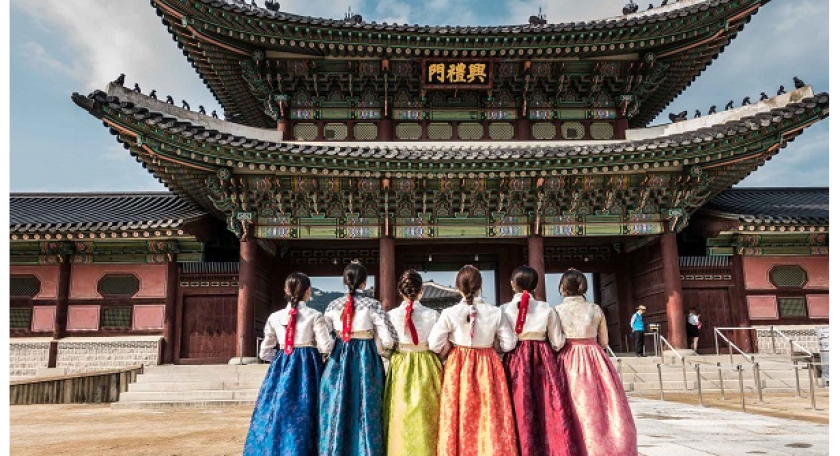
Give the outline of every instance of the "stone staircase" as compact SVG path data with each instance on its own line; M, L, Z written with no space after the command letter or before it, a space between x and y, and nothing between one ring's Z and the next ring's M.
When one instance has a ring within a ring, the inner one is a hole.
M187 366L164 365L147 367L144 374L138 376L137 382L130 385L128 391L121 394L119 402L110 405L116 409L159 408L213 408L233 406L253 406L267 368L268 364L249 365L221 365ZM630 394L658 394L659 388L657 365L662 359L654 357L638 358L634 356L621 356L621 373L625 390ZM759 355L757 359L762 369L761 374L763 392L793 392L796 384L793 366L787 357ZM665 357L665 362L673 367L663 369L663 384L666 392L684 391L683 373L678 359ZM687 358L687 383L690 391L696 391L696 373L693 368L694 362L729 364L729 355L706 355ZM702 389L710 394L719 391L720 382L717 370L712 365L703 365L701 372ZM734 362L745 364L744 377L744 391L755 392L754 371L743 359L736 357ZM739 389L737 371L723 371L724 387L727 392L735 392ZM808 387L807 371L800 371L801 388L805 391Z

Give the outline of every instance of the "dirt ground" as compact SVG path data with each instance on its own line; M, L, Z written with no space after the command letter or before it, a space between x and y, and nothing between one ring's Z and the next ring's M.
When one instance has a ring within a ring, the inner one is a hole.
M125 454L130 455L183 456L200 455L205 456L228 455L241 455L250 419L252 408L157 410L113 410L107 405L34 405L10 407L10 454L24 456L60 455L88 456Z

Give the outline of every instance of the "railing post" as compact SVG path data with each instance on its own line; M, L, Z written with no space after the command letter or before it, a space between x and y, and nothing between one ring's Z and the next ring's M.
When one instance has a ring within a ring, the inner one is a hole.
M798 365L799 361L798 360L794 360L794 367L796 383L796 396L797 398L801 397L800 379L799 375L799 371L800 369Z
M810 389L811 409L817 411L816 405L815 392L815 380L816 370L812 363L808 363L809 369L809 379Z
M775 328L774 326L770 326L770 332L771 340L772 352L774 355L777 354L775 336Z
M716 351L716 355L720 355L719 347L719 343L718 338L719 330L716 328L715 327L714 334L714 338Z
M743 378L743 366L738 364L737 368L739 380L740 398L742 410L744 412L746 412L745 401L744 385Z
M660 389L660 400L664 401L664 388L662 376L662 364L657 364L658 373L658 377Z
M698 363L699 364L695 364L695 368L697 380L697 389L699 406L704 407L702 395L702 388L701 381L702 383L700 368L700 364Z
M758 394L758 399L759 403L763 403L763 399L762 384L760 376L760 367L758 362L754 362L753 367L754 365L754 370L755 382ZM754 356L753 359L754 361Z
M687 376L685 360L684 358L681 358L682 363L682 367L684 383L684 390L688 392Z
M791 339L789 342L790 356L793 357L794 355L794 341Z
M616 362L618 365L618 369L617 369L622 388L624 387L623 383L623 376L622 361L620 358L616 357Z
M734 364L734 359L733 355L732 346L731 342L728 344L729 348L730 360L730 364Z
M721 393L721 400L726 400L723 375L722 372L723 372L720 361L719 363L718 361L717 366L719 377L719 385Z

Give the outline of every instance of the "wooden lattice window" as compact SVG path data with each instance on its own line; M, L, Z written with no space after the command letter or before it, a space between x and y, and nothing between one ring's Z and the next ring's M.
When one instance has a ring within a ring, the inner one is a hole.
M16 308L12 307L9 312L10 324L10 329L29 330L31 326L32 310L31 308Z
M294 126L294 136L297 140L304 141L313 141L317 138L318 132L318 127L316 124L308 123L299 123Z
M482 124L478 123L461 123L458 127L458 135L459 139L464 140L478 140L483 138L484 134L484 129Z
M565 122L561 128L561 132L563 139L570 140L580 140L584 138L585 134L585 128L583 124L579 122Z
M100 327L104 329L131 329L132 325L132 307L103 307L101 311L100 320Z
M807 317L807 310L806 299L803 297L779 297L778 300L779 314L779 318L788 318Z
M396 131L395 131L397 139L402 140L419 140L422 136L422 126L418 123L401 123L396 126Z
M447 123L430 123L428 127L428 138L434 140L447 140L452 139L453 133L453 128L451 124Z
M106 275L101 278L98 284L98 291L101 296L106 297L119 297L130 298L139 292L140 288L140 281L136 276L128 274L112 275Z
M348 128L346 124L336 123L330 123L325 125L324 132L324 139L329 140L343 141L347 139L348 133Z
M378 126L373 123L358 123L354 125L354 139L357 140L372 141L377 139L378 135Z
M614 135L614 129L612 124L605 122L595 122L590 125L590 135L593 140L609 140L613 139Z
M550 140L555 138L557 133L556 127L553 123L543 122L532 124L532 134L534 139L541 140Z
M39 278L33 275L26 275L24 276L12 276L10 279L10 296L14 298L32 298L39 294L41 289L41 282Z
M509 123L494 123L489 125L488 131L489 135L492 140L509 140L513 138L515 133L514 126Z
M769 274L771 283L778 288L802 288L807 282L807 274L805 270L799 266L793 265L787 266L777 266L771 269Z

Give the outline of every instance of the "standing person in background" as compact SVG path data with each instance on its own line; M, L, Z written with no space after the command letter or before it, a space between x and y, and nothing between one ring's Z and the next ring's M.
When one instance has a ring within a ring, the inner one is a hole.
M630 323L631 328L633 332L636 351L636 355L639 357L644 357L644 343L645 345L644 334L645 326L643 316L646 311L646 307L643 305L637 306L637 312L633 314Z
M399 456L410 454L414 456L436 456L439 422L439 408L443 370L439 357L429 349L428 337L439 316L438 312L421 304L423 279L414 269L403 272L397 287L403 299L400 306L388 312L398 334L397 352L392 355L386 380L384 407L385 430L387 437L387 456Z
M603 350L608 346L608 334L606 320L602 310L598 305L587 302L584 295L588 287L587 278L579 271L572 269L562 275L560 290L564 297L563 304L555 307L563 332L566 337L566 343L559 356L560 363L565 373L570 394L572 414L579 455L584 456L638 456L636 428L623 386L612 362Z
M698 343L699 341L701 324L700 319L700 315L697 311L697 309L692 307L688 316L687 317L686 333L693 350L696 353L698 349Z
M502 312L513 326L519 342L513 351L505 355L504 363L511 391L520 452L518 456L575 456L579 454L574 436L568 387L563 371L557 361L557 352L564 346L565 340L556 312L545 302L539 301L531 297L539 282L539 276L536 270L528 266L519 266L513 272L510 283L515 295L512 301L502 306Z
M289 275L285 282L286 307L270 315L265 326L265 337L261 345L260 358L271 363L259 392L244 449L244 456L313 456L317 455L318 416L318 392L322 371L321 353L329 354L334 344L322 314L306 305L311 295L310 279L304 273L296 272Z
M441 399L440 425L438 442L438 456L482 456L517 455L516 434L510 394L503 366L493 347L497 341L503 352L513 351L517 339L507 319L498 307L485 303L480 297L482 282L480 271L473 266L466 265L458 273L456 279L457 287L463 297L460 303L444 310L429 337L430 349L440 354L450 341L455 345L446 361Z
M334 349L326 365L320 388L319 456L383 456L385 447L382 412L385 371L380 356L387 356L398 337L380 302L364 295L368 271L359 263L354 261L344 269L343 280L348 291L347 296L333 301L326 307L325 318L328 329L336 331L338 338Z

